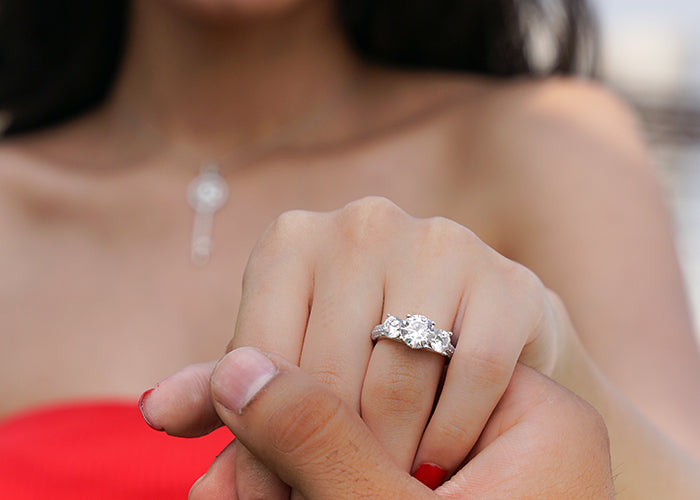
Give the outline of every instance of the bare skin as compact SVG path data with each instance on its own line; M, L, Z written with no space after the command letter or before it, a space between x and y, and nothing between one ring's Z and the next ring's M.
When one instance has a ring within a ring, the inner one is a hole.
M125 108L142 104L145 84L132 81L142 74L130 68L151 65L142 50L129 58L111 100L95 112L56 129L2 142L0 167L3 240L3 371L4 379L2 413L49 400L108 394L133 397L146 385L188 362L217 358L230 338L239 300L241 275L250 251L266 226L283 211L295 208L326 211L368 194L385 195L418 215L442 214L457 196L475 200L447 215L457 218L495 244L498 223L465 214L481 212L475 188L490 180L469 181L473 194L452 188L454 175L464 176L470 167L457 149L447 159L441 134L454 129L451 150L471 134L462 123L477 96L493 92L490 85L459 77L411 75L361 67L355 60L346 63L346 78L362 78L361 88L330 117L327 124L304 138L305 144L226 173L231 190L230 202L216 215L214 259L202 270L191 265L188 252L193 213L183 197L203 158L178 157L170 145L182 141L215 156L237 149L238 138L255 128L255 115L239 118L237 114L258 113L259 106L290 106L289 102L273 102L279 89L268 89L257 96L248 88L245 100L238 99L221 113L221 102L231 102L243 90L215 96L203 91L171 96L179 105L165 103L160 107L172 114L162 122L204 130L174 130L168 142L154 140L147 130L134 130L133 116L123 117ZM51 358L62 368L47 378L42 365ZM209 105L206 124L191 117ZM164 68L154 78L172 70L175 62L157 60ZM162 76L173 95L178 79ZM332 54L319 54L319 65L340 49L334 48ZM303 39L299 50L308 51L310 43ZM460 104L453 112L445 108L451 102ZM180 86L189 89L193 82L185 81ZM287 87L291 79L280 74ZM151 93L165 99L156 88ZM144 1L145 12L153 6Z
M245 407L229 409L220 402L243 377L235 359L250 361L252 349L244 348L224 358L212 378L212 386L218 412L232 431L302 494L304 498L431 499L574 498L609 499L614 497L611 477L606 429L599 415L581 400L543 376L522 366L517 367L510 385L484 432L469 463L433 493L397 466L369 429L359 419L354 409L337 400L324 384L320 384L296 367L283 360L270 358L279 370L269 383ZM228 499L249 498L236 493L234 481L237 471L231 467L238 449L229 445L190 492L190 499ZM284 418L285 415L305 415L309 418Z
M597 368L671 442L700 458L700 433L694 420L700 412L700 368L663 200L633 118L614 98L594 86L570 81L494 82L471 77L391 71L367 66L353 56L329 22L325 4L309 1L285 9L282 14L227 19L236 29L224 29L202 10L197 18L168 2L137 1L130 50L111 98L93 113L53 129L0 143L0 325L0 369L1 385L0 414L55 400L109 395L130 398L185 364L219 358L232 333L244 264L257 238L276 216L288 209L329 210L369 194L385 196L414 216L445 215L470 229L493 248L527 266L563 298L577 332ZM343 101L320 125L255 163L225 172L232 191L230 201L216 217L214 258L204 269L193 267L188 254L192 214L184 199L185 188L196 172L198 158L177 154L171 145L186 143L211 158L262 142L335 94ZM144 120L154 125L166 140L144 140Z

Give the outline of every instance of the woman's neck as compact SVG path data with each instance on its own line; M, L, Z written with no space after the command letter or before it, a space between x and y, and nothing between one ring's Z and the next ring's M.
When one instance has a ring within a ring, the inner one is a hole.
M216 24L189 16L166 1L134 0L129 37L121 70L105 109L111 118L125 123L143 122L157 129L164 142L184 145L215 157L238 147L245 148L268 141L291 124L303 121L305 116L346 93L350 83L359 79L364 67L347 45L334 17L333 2L308 0L283 13L252 19L232 19Z

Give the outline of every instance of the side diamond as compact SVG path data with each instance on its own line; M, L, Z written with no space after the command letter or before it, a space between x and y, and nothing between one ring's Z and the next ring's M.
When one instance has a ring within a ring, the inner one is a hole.
M395 339L400 337L401 333L401 329L403 325L403 321L399 318L392 315L388 314L386 319L382 325L384 333L387 338Z
M451 333L437 328L429 340L431 349L432 349L441 353L446 353L449 345L451 341Z

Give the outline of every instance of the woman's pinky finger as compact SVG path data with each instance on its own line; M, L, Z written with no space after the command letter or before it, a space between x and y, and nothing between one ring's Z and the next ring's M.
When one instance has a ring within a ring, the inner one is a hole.
M456 351L449 365L439 400L424 433L415 458L414 470L420 470L421 466L436 467L448 473L455 471L467 456L508 386L514 369L524 347L538 327L541 315L536 297L532 297L530 291L514 285L512 280L492 274L473 287L460 325Z

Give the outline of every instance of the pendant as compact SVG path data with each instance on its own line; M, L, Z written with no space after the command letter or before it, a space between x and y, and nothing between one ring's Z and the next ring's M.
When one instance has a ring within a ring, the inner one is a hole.
M195 212L193 226L191 242L191 262L198 266L203 266L209 262L211 255L213 243L212 238L214 214L225 205L229 196L229 189L225 178L221 176L219 166L215 163L203 165L197 177L190 182L187 191L187 201Z

